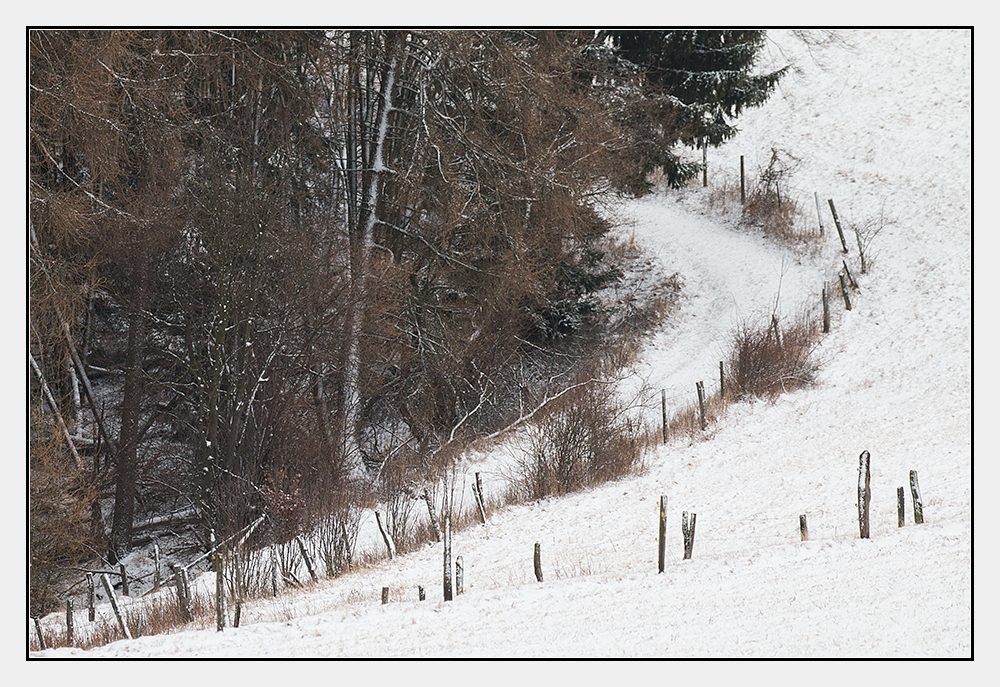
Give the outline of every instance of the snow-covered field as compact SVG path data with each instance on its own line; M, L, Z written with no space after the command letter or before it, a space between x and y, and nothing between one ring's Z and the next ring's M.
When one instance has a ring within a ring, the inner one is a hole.
M752 171L778 146L802 160L788 192L816 217L812 194L834 199L841 219L860 220L885 210L897 220L875 239L876 265L861 281L851 313L837 305L832 329L818 348L818 384L768 403L736 404L711 428L709 440L669 444L649 456L644 474L571 496L508 509L454 536L453 554L465 560L465 592L449 603L441 600L441 544L320 585L244 608L242 627L217 633L214 628L121 641L90 651L59 649L32 654L44 657L158 657L723 658L959 658L972 656L972 244L971 33L964 30L838 31L842 40L811 48L787 31L769 32L768 66L797 65L765 106L742 116L740 136L709 155L711 185L738 174L740 154ZM681 308L649 345L639 371L679 403L693 401L696 380L713 389L727 336L738 318L770 311L780 286L782 313L789 317L817 304L823 279L835 280L842 255L828 208L824 251L803 256L698 212L707 191L695 186L679 194L658 194L622 207L632 221L624 229L685 280ZM859 539L857 519L858 455L871 451L871 539ZM910 469L918 471L926 524L915 526L907 487L907 527L897 528L896 488L906 485ZM660 494L668 496L666 569L657 573L657 515ZM682 560L681 511L698 514L693 559ZM536 583L531 565L534 542L540 542L545 581ZM799 514L807 515L810 541L799 541ZM808 679L822 682L842 672L839 667ZM491 472L498 457L468 467ZM581 675L616 679L605 667ZM851 241L848 259L857 273L857 248ZM390 587L390 604L380 604L381 587ZM428 601L417 601L417 585L426 587Z

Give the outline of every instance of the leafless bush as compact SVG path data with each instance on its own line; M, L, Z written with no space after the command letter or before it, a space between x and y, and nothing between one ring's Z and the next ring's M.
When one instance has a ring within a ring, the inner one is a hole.
M767 165L759 171L757 179L753 181L747 194L741 217L742 224L760 229L768 236L790 243L798 243L813 237L802 233L796 226L795 219L800 213L799 206L790 196L788 187L790 178L801 162L787 151L771 148L771 157Z
M532 500L551 495L562 495L632 474L640 468L645 440L645 428L614 395L610 385L594 382L578 387L564 397L531 428L529 446L520 459L512 489L513 500Z
M796 389L808 384L813 380L817 367L810 357L815 344L806 325L799 323L782 330L777 317L773 316L769 320L760 322L744 321L737 326L731 347L725 381L727 389L733 400L743 400L751 398L764 398L773 399L782 393Z
M886 214L884 203L878 215L865 218L859 221L845 221L848 230L854 233L858 245L862 274L866 274L875 262L875 256L872 249L873 242L886 227L895 224L896 220Z

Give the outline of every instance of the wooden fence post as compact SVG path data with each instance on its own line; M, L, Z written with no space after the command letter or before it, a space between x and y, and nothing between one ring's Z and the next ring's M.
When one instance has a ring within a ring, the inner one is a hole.
M455 563L455 579L456 595L462 594L464 590L464 573L463 556L457 556Z
M819 228L820 236L824 236L824 227L822 218L821 207L818 192L814 192L814 197L817 210Z
M839 276L840 283L845 304L846 311L852 311L851 303L848 291L846 286L845 279L842 272Z
M704 431L707 427L706 409L705 400L705 395L703 382L700 381L696 383L696 388L698 399L700 412L701 428Z
M909 476L910 485L913 503L914 515L914 524L923 524L924 520L922 510L922 499L919 488L917 478L917 472L911 469Z
M903 487L901 486L897 488L897 503L898 527L903 527L905 524L905 500L904 496L905 492Z
M869 519L870 497L870 454L866 449L860 455L858 494L858 503L859 517L860 537L864 539L870 538Z
M427 489L425 488L423 492L423 497L427 505L435 541L440 542L441 540L441 531L438 525L432 499L431 498Z
M450 516L446 514L444 519L445 523L444 528L444 568L443 591L445 601L451 601L453 597L452 593L451 560L451 544L450 521Z
M665 566L665 547L666 525L666 513L667 499L666 495L661 495L659 513L658 540L658 573L663 573Z
M93 573L86 573L88 592L88 620L92 623L95 619L95 591L94 578Z
M833 201L833 199L828 199L829 204L834 221L836 227L842 244L843 253L848 253L848 250L845 239Z
M725 384L724 381L724 365L723 361L719 361L719 369L720 391L720 398L724 397Z
M425 601L426 599L426 595L424 587L422 585L418 585L418 600L421 601Z
M241 618L242 600L241 598L237 597L235 604L235 610L233 622L233 628L239 628Z
M381 599L382 605L388 604L389 596L389 587L382 587Z
M844 269L844 271L849 281L853 288L858 289L859 287L855 279L850 271L845 258L842 262Z
M696 514L684 511L682 515L682 530L684 542L684 559L690 559L692 556L695 532Z
M392 543L381 522L380 514L376 509L375 514L377 525L382 537L389 554L390 560L394 559L394 552Z
M665 389L661 389L661 402L663 443L667 444L667 417L666 398Z
M67 598L66 605L67 642L69 645L73 645L74 631L73 601Z
M741 204L744 205L746 204L745 183L744 160L744 156L742 154L740 157L740 180L741 200Z
M829 296L828 282L824 282L822 293L823 319L823 332L827 334L830 330L830 319Z
M124 620L113 587L107 574L102 574L101 579L102 583L109 598L112 608L121 630L126 639L132 640L132 636Z
M183 619L189 623L193 618L191 603L187 581L186 570L172 563L170 566L174 576L177 591L179 606L180 604Z
M809 538L807 522L807 518L805 514L801 514L799 518L800 534L800 541L808 541Z
M126 567L124 563L119 563L119 567L122 589L122 596L130 596L127 576Z
M541 554L540 543L536 542L534 545L534 553L533 562L535 575L538 582L543 582L543 577L541 563Z

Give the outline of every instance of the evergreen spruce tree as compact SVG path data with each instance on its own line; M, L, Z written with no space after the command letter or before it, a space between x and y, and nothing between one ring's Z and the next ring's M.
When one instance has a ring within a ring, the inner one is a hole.
M746 108L759 106L765 102L788 67L764 74L753 74L752 70L766 37L763 30L635 30L631 31L610 30L599 33L597 41L606 48L601 50L607 61L614 62L616 73L632 75L636 98L628 99L621 113L622 124L631 131L632 154L638 158L636 168L623 186L637 194L647 190L646 175L655 168L662 168L671 186L680 186L700 172L700 164L681 160L671 149L678 143L718 146L738 132L732 121Z

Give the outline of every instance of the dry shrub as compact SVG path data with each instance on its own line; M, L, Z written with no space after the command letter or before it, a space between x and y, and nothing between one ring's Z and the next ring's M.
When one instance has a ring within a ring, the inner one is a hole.
M810 359L815 343L806 324L798 324L782 330L775 315L767 323L743 321L737 326L731 346L725 380L727 391L735 401L757 398L775 399L779 394L807 385L813 381L818 366Z
M647 443L645 427L615 396L612 385L596 382L590 382L579 386L562 397L530 430L529 447L519 460L510 500L531 500L553 495L562 495L633 474L641 468L641 459Z
M94 497L93 491L79 473L69 454L64 441L52 423L39 412L33 412L30 423L29 444L29 614L40 617L57 607L72 574L71 568L79 563L90 551L90 506Z

